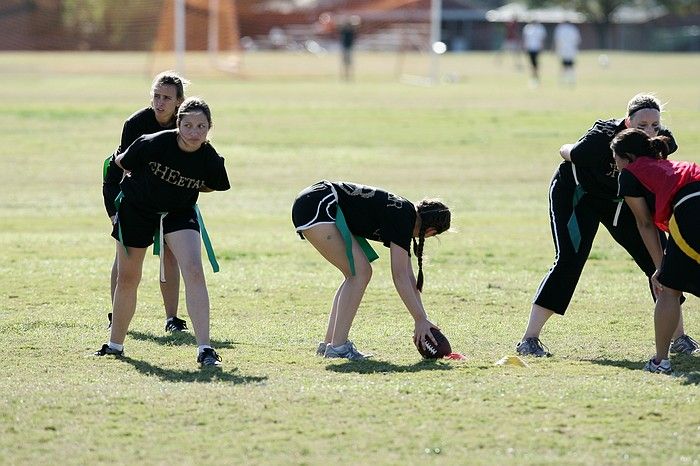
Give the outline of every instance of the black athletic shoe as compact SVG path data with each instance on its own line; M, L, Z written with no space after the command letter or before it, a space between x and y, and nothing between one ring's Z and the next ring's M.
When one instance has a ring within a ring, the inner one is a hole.
M167 320L165 326L165 331L170 332L187 331L187 326L186 321L177 317L172 317Z
M217 354L213 348L205 348L199 355L196 361L202 365L200 366L220 366L221 364L222 358Z
M101 356L110 355L119 356L123 356L124 353L123 350L118 350L111 348L110 348L108 344L103 344L101 348L93 354L95 355L93 356Z
M112 323L112 314L111 312L107 314L107 317L109 322L107 328L108 330L111 329Z

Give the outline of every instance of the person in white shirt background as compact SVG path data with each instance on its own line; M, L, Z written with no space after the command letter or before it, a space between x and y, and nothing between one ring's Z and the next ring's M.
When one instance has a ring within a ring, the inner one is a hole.
M547 36L546 28L537 20L531 20L523 29L523 45L528 54L530 59L532 76L531 79L531 84L536 87L539 83L539 76L538 57L540 52L544 47L544 43Z
M565 21L557 26L554 31L554 46L557 54L561 61L561 65L560 84L575 86L576 78L574 68L576 59L581 41L581 36L577 27L569 21Z

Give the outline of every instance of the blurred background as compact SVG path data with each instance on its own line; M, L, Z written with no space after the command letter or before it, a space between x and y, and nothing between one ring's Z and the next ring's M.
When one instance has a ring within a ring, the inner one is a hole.
M525 23L532 20L540 21L548 29L548 48L557 24L567 20L577 25L581 34L580 49L599 49L670 52L700 52L700 0L524 0L518 3L494 0L1 0L0 5L0 51L143 51L156 53L183 50L210 52L220 68L237 73L242 54L271 50L316 54L338 52L343 46L343 27L352 26L352 48L359 51L443 53L498 50L503 48L508 34L520 34ZM444 44L434 48L435 41Z

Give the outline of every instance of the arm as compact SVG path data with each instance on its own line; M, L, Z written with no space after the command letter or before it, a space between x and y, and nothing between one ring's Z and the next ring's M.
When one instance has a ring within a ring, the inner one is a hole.
M562 145L559 151L561 157L566 161L571 162L571 151L574 146L574 144L565 144L563 145Z
M420 294L416 287L416 282L409 257L408 252L401 247L392 242L390 247L392 278L397 291L407 309L413 318L415 323L414 334L414 344L421 344L428 338L435 343L437 343L429 330L435 326L428 319L421 300Z
M206 187L208 186L202 186L199 190L199 192L206 193L213 192L216 190Z
M660 268L663 255L663 249L660 242L658 230L653 220L645 199L641 197L635 197L625 196L625 200L635 216L637 226L644 243L657 269Z

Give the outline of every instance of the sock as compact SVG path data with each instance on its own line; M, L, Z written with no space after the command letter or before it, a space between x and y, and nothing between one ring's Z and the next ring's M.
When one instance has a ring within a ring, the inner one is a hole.
M108 347L110 348L119 351L123 351L124 345L122 344L117 344L110 341L109 340Z
M202 355L200 354L206 349L214 349L209 345L199 345L198 348L198 355Z

